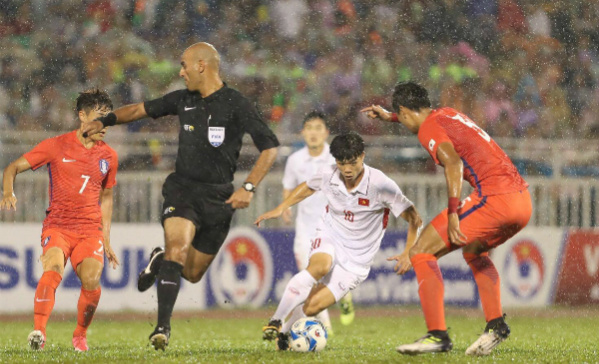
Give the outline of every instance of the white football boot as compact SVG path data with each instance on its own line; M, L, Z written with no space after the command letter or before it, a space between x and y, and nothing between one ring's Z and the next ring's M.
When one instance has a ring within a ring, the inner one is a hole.
M505 314L504 316L490 321L487 325L484 332L466 351L466 355L481 356L489 355L494 348L510 336L510 327L504 322Z

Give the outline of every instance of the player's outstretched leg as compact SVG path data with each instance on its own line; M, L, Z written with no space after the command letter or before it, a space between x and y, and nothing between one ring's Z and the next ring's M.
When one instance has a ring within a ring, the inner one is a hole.
M53 308L55 301L55 292L61 281L64 267L64 253L59 247L50 247L43 255L41 259L44 271L38 283L34 298L34 331L31 332L28 338L29 346L34 350L40 350L44 348L46 340L46 326Z
M104 263L94 258L85 258L78 265L76 260L79 255L80 249L84 249L84 246L77 246L74 250L71 259L75 259L76 269L77 274L81 281L82 285L77 306L78 315L77 316L77 325L74 331L72 341L74 349L78 352L84 352L89 350L87 343L87 329L91 324L99 302L101 294L100 279Z
M344 325L350 325L354 320L355 316L355 312L351 292L348 292L344 297L339 300L340 312L341 310L340 318L340 322Z
M164 249L161 247L155 247L150 256L150 259L145 269L140 272L138 278L138 290L141 292L148 290L155 282L162 262L164 258Z
M446 352L451 350L453 345L447 333L444 314L444 307L443 300L444 290L441 272L438 266L436 257L431 254L420 253L413 256L411 259L419 285L418 291L426 323L429 331L426 335L411 344L400 345L396 349L399 353L412 355L424 353L441 352Z
M401 345L396 348L399 353L415 355L415 354L450 351L453 346L447 332L444 311L444 284L441 272L438 265L437 256L442 256L448 252L446 245L437 232L433 225L429 224L424 229L417 243L410 251L410 259L414 269L419 286L418 292L427 328L429 332L414 343Z
M276 339L282 327L283 320L288 317L290 313L306 300L309 295L312 288L317 282L307 270L302 270L293 277L291 278L286 287L280 302L275 313L269 321L269 323L263 327L263 339L271 341Z
M157 326L150 336L150 340L155 349L165 350L169 343L171 327L170 321L175 303L179 292L181 281L181 274L183 266L175 261L163 260L158 276L157 296L158 300L158 315Z
M93 290L87 290L82 286L77 308L78 309L77 326L73 334L72 343L75 350L79 352L89 351L87 343L87 330L92 321L100 299L101 293L101 288L99 287Z
M503 316L492 320L487 323L484 333L465 351L466 355L473 355L480 356L489 355L494 348L510 336L510 329L505 320L505 313Z

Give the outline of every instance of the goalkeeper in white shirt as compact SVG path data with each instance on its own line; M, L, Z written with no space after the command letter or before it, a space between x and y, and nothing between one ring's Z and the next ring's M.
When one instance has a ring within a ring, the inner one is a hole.
M261 221L279 217L293 205L321 191L322 199L326 201L325 212L319 222L311 242L308 266L289 280L275 313L263 330L263 339L277 341L278 350L289 349L289 331L292 324L302 317L315 316L338 301L367 278L375 255L379 248L391 213L396 217L400 216L409 223L405 250L399 255L387 259L397 261L395 268L398 274L403 274L412 268L408 254L409 250L415 243L422 221L412 202L405 197L396 183L380 171L364 164L364 141L358 134L350 133L335 137L329 149L336 163L324 166L310 178L296 187L278 207L260 216L255 223L258 227Z

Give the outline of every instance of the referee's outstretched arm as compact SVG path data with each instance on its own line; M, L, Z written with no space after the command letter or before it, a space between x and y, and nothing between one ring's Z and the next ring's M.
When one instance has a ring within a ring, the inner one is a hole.
M143 118L148 117L148 115L145 109L143 101L140 103L132 104L123 106L106 115L96 119L93 121L82 125L83 136L87 137L92 135L98 133L106 127L121 124L132 122Z

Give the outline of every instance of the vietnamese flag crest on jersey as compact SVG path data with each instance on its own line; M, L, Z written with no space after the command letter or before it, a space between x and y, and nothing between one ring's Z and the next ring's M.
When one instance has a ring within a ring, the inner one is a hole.
M370 199L360 198L358 200L359 205L362 206L369 206L369 200Z

